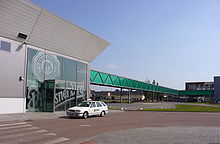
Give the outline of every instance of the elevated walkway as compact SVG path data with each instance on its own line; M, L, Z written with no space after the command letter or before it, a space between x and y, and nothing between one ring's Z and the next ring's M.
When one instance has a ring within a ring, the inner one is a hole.
M90 70L90 84L95 85L113 87L118 88L122 88L136 90L148 91L152 92L156 92L165 94L174 95L179 96L177 95L184 96L184 95L191 96L195 96L202 95L200 96L210 95L214 95L214 91L212 90L198 90L194 91L178 90L170 88L157 85L151 84L144 82L128 78L107 73L94 70Z

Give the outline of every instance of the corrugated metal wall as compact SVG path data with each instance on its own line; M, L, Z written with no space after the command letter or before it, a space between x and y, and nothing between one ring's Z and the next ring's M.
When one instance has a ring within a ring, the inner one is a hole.
M214 79L214 100L220 102L220 76L215 76Z
M0 28L0 36L6 37L12 39L20 41L17 37L18 33L21 32L28 35L27 42L31 45L35 46L55 52L75 58L88 62L90 62L95 59L95 57L99 55L110 43L92 34L69 22L43 9L28 1L24 0L2 0L0 3L0 21L1 19Z

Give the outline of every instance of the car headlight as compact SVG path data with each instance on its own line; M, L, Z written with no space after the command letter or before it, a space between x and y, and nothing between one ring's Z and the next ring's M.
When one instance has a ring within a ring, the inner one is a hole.
M75 110L75 112L80 113L82 111L78 110Z

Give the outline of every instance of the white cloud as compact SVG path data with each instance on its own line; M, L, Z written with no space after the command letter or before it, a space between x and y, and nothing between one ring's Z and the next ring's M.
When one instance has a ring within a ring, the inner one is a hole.
M106 68L113 69L117 68L117 65L113 64L108 64L106 67Z

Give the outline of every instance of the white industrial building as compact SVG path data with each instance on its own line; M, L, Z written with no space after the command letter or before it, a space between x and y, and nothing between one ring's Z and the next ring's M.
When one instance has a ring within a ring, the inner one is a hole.
M89 91L89 65L109 44L109 42L100 38L93 34L61 18L29 1L23 0L4 0L0 2L0 88L0 114L9 113L22 113L28 111L46 111L51 112L60 110L64 110L69 107L75 105L82 100L87 99Z

